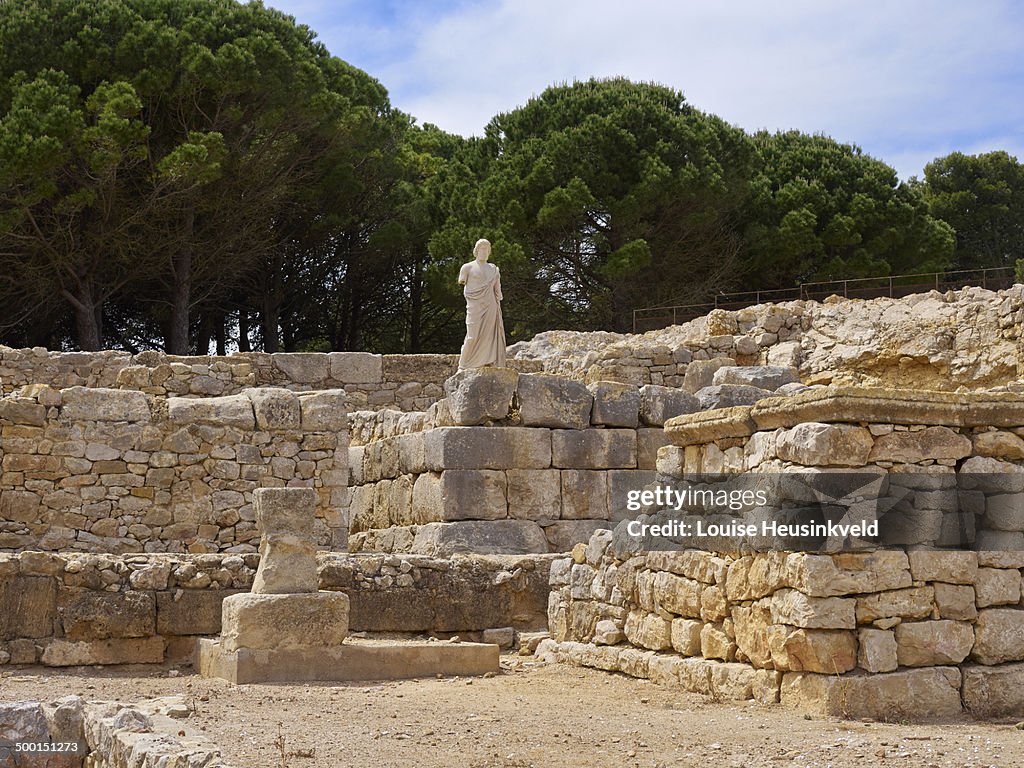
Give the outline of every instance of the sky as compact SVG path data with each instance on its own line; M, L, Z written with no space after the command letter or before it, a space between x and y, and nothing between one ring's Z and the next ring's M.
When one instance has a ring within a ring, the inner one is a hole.
M620 75L635 81L657 82L680 90L691 105L749 131L795 129L832 136L892 165L903 179L922 175L925 163L955 150L970 154L1004 149L1024 162L1024 3L1007 0L516 0L263 0L312 28L331 53L374 75L388 90L392 105L424 122L464 136L479 135L492 117L520 106L552 84Z

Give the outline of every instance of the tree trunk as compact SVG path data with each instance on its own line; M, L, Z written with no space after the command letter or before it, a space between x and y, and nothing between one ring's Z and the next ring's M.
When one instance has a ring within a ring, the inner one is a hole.
M419 353L421 348L423 298L423 287L422 283L423 263L421 259L415 259L410 292L411 292L409 352L413 354Z
M250 320L248 310L244 307L239 309L238 316L238 346L239 352L251 352L250 329Z
M86 280L78 283L75 295L65 289L61 291L72 307L74 316L76 344L81 351L99 351L102 347L102 308L95 303L91 282Z
M219 356L226 356L226 339L227 335L225 325L226 320L224 312L217 312L215 320L216 354Z
M172 276L173 280L170 324L166 345L166 352L173 355L187 355L189 351L189 329L193 251L194 211L190 205L186 212L183 224L182 238L183 242L172 260Z

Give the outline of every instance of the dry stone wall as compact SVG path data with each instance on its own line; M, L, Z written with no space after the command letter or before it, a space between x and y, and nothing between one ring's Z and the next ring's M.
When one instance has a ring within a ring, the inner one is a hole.
M144 554L130 555L28 552L0 555L0 664L41 664L51 666L91 664L151 663L190 659L198 636L214 636L221 631L221 603L226 596L250 590L260 558L258 554ZM487 631L502 629L508 633L536 631L545 628L550 556L432 558L423 556L319 554L319 589L344 592L350 598L350 631L422 633L478 639Z
M118 552L255 552L258 540L251 495L257 487L312 487L318 496L315 538L319 546L344 548L348 520L339 512L347 506L348 458L346 395L342 390L301 393L275 388L246 389L233 396L202 398L162 397L131 390L76 387L61 390L34 384L0 400L0 549L72 550Z

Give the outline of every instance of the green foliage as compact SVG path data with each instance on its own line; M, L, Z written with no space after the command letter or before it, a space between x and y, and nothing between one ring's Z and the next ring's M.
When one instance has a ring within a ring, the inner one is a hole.
M932 214L948 222L956 231L956 267L962 269L1013 266L1016 258L1024 252L1024 166L1006 152L999 151L971 156L957 152L935 160L926 166L923 190Z
M758 151L759 168L753 182L745 232L750 288L789 287L803 281L862 277L913 271L943 270L950 262L954 235L949 226L929 215L922 195L913 187L899 183L893 168L862 153L858 147L842 144L830 138L791 132L772 134L761 131L751 138Z

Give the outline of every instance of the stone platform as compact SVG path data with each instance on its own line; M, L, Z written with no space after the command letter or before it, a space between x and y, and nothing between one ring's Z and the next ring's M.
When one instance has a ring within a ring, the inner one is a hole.
M219 639L200 639L196 647L197 667L203 677L218 677L235 684L259 683L364 681L421 678L438 676L478 676L499 671L499 647L493 644L384 640L359 640L350 638L343 644L328 648L257 650L243 647L233 651L226 650Z

